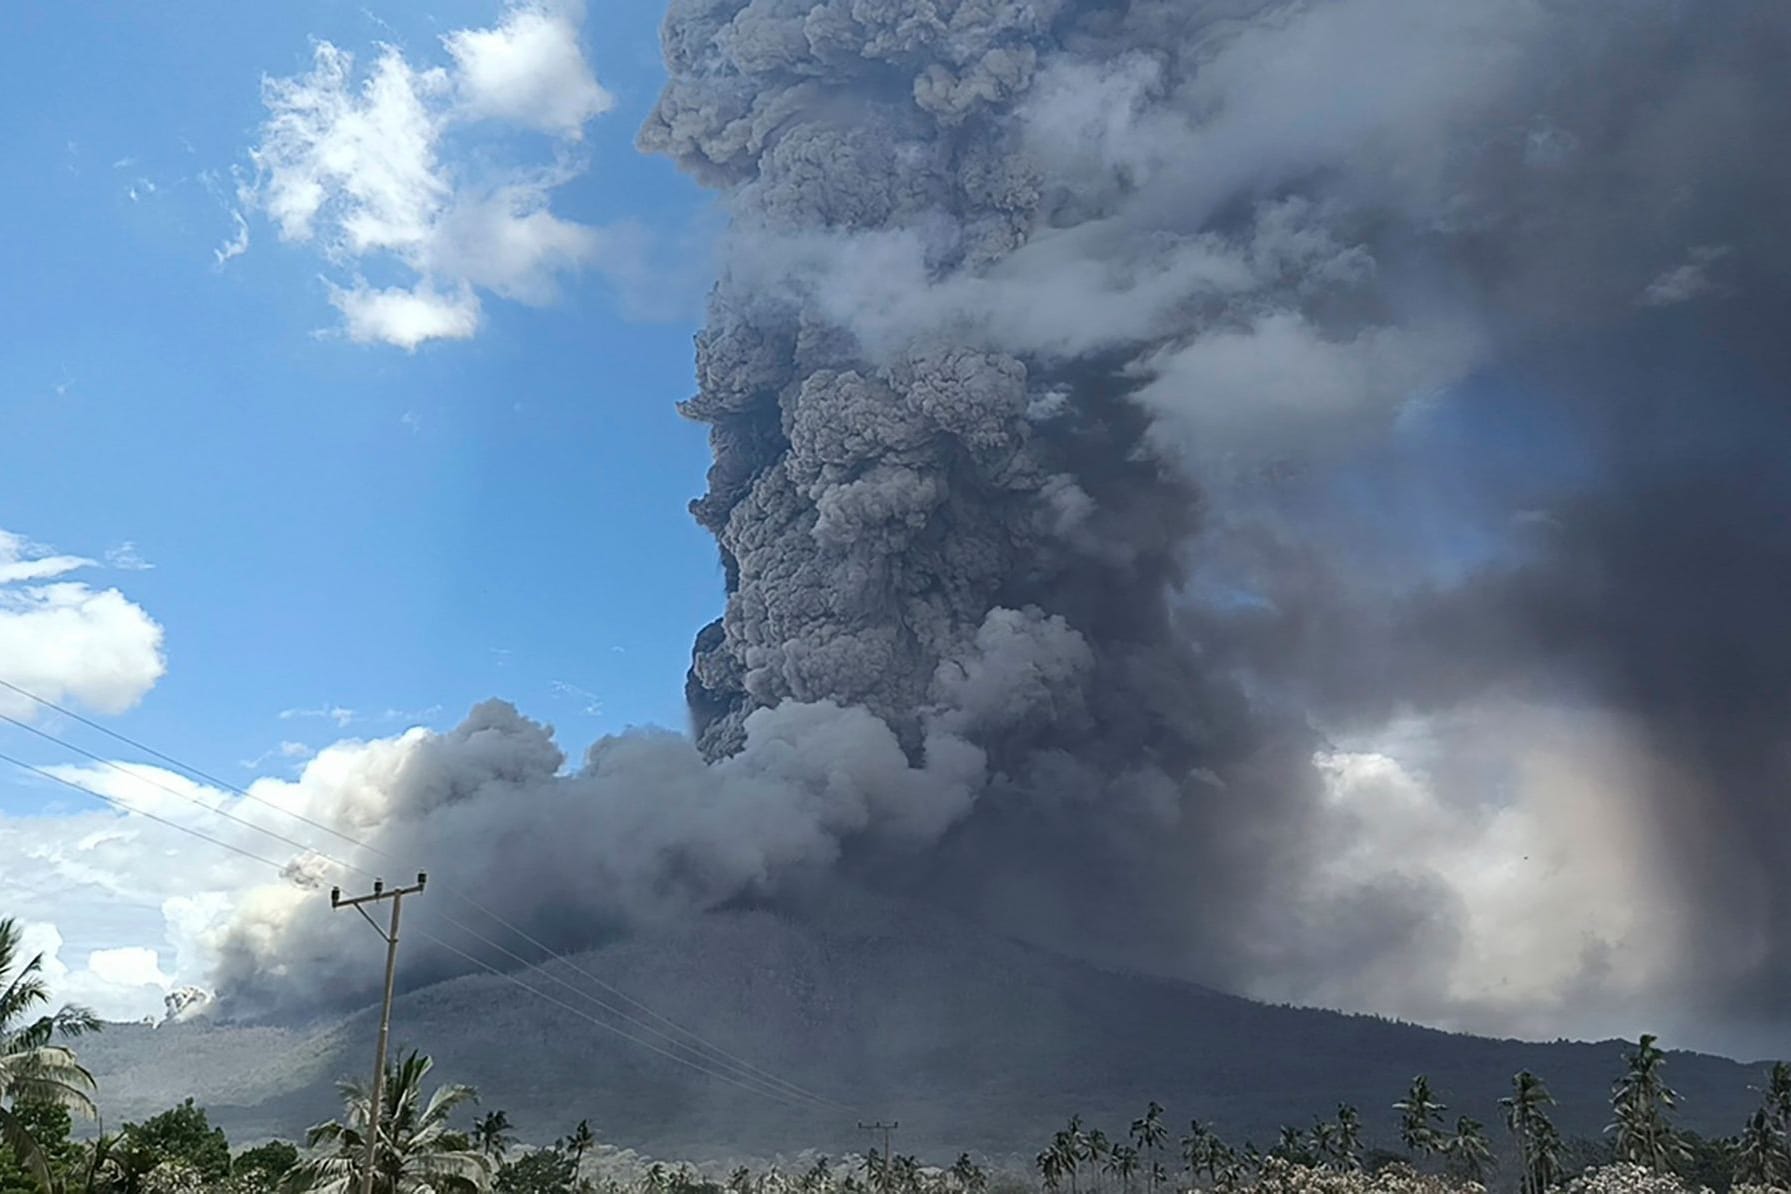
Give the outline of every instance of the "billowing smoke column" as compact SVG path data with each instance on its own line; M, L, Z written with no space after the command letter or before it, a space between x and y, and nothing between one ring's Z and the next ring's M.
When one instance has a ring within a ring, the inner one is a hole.
M1785 297L1787 168L1768 146L1787 130L1785 91L1772 65L1791 32L1785 11L1760 3L1602 5L1500 0L1451 5L940 0L717 3L676 3L665 28L670 84L641 141L728 192L735 244L698 348L701 391L684 410L711 425L716 463L696 517L717 536L730 585L726 615L698 639L689 689L705 754L730 754L752 709L826 698L871 708L923 759L928 730L945 726L989 751L991 785L928 877L1078 949L1119 935L1117 951L1253 987L1321 988L1365 963L1433 969L1486 910L1398 868L1316 894L1294 876L1351 851L1311 775L1309 727L1335 732L1544 694L1564 721L1586 703L1624 721L1639 760L1616 783L1623 814L1663 831L1626 851L1670 850L1655 883L1739 930L1681 944L1728 981L1779 980L1785 819L1766 792L1784 789L1791 634L1767 607L1786 576ZM1570 944L1579 982L1649 970L1631 931ZM1432 463L1403 488L1372 475L1392 451ZM1509 976L1441 983L1459 1003ZM1199 480L1213 511L1202 537L1187 476ZM1377 577L1370 558L1407 554Z
M981 811L937 869L908 863L911 878L934 893L969 880L968 902L1024 905L1026 924L1069 944L1095 942L1118 915L1134 926L1129 948L1170 945L1224 974L1228 941L1198 930L1205 919L1232 917L1261 883L1229 852L1232 835L1297 840L1310 781L1229 791L1213 768L1257 749L1236 695L1202 666L1195 642L1177 630L1170 599L1184 575L1198 506L1193 489L1150 442L1151 419L1137 399L1150 355L1252 303L1297 312L1297 286L1346 290L1371 264L1292 199L1244 217L1235 234L1208 231L1210 213L1134 211L1157 201L1149 163L1109 161L1132 115L1168 114L1202 35L1186 15L1079 11L1069 4L788 5L678 4L667 21L668 88L641 141L729 192L734 225L729 267L698 345L699 394L683 410L711 425L716 461L694 515L717 536L729 582L727 614L699 637L688 688L701 749L713 760L740 750L752 711L826 699L871 710L921 762L939 733L984 749L991 769ZM1138 864L1141 841L1172 840L1179 870L1192 874L1161 934L1139 920L1161 875ZM1074 864L1006 868L1005 861L1063 859L1072 842Z
M563 946L817 872L942 900L1061 947L1279 997L1328 1000L1488 1028L1544 1032L1769 1021L1766 995L1791 974L1786 783L1791 780L1791 625L1780 608L1791 577L1791 372L1785 86L1791 12L1768 2L1491 0L1416 6L1394 0L675 0L663 34L670 81L640 140L723 193L733 221L685 413L709 425L715 462L694 514L720 543L726 614L698 637L688 684L696 746L668 735L606 739L571 776L543 731L493 705L452 735L412 740L360 824L475 872L523 856L552 898L512 912ZM226 988L266 996L329 951L275 896L226 935Z

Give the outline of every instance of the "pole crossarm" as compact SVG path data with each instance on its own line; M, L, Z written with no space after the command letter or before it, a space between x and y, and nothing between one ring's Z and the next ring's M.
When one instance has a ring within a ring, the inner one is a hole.
M426 873L419 872L416 883L409 887L386 889L382 880L375 879L372 891L363 895L345 898L341 896L341 887L333 887L331 894L332 907L343 908L357 906L386 899L395 899L405 895L421 893L425 889L427 881Z

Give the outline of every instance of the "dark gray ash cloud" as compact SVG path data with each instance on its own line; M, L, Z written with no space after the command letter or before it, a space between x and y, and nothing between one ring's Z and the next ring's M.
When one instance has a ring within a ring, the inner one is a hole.
M1791 568L1788 176L1784 79L1791 13L1775 3L1553 0L1267 2L1260 0L675 0L664 27L668 85L639 139L724 195L732 223L685 413L709 427L715 462L693 515L716 536L728 592L724 615L698 637L688 684L696 747L657 737L600 743L583 773L514 775L463 759L494 790L447 798L435 819L652 825L657 845L634 874L608 870L605 846L570 833L552 931L566 943L627 922L642 890L685 909L776 890L785 870L809 868L942 900L1061 947L1265 995L1347 1003L1484 1028L1614 1032L1628 1015L1749 1047L1777 1030L1769 993L1787 977L1791 633L1779 608ZM1575 906L1546 924L1512 871L1536 842L1563 860L1528 885ZM809 835L760 866L727 866L727 849L793 824ZM829 769L849 770L869 817L836 817ZM271 950L242 948L234 974L262 975ZM485 835L442 833L440 852L485 849ZM1654 924L1601 911L1612 900L1642 909ZM731 805L738 775L769 786Z

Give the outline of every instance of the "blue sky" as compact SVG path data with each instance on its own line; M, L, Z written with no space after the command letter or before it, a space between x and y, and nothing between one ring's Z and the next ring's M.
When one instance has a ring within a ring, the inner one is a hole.
M522 182L565 227L597 229L601 243L542 260L511 279L530 302L509 301L476 268L428 267L443 291L462 285L481 311L476 334L406 347L355 340L331 297L364 276L373 289L418 282L403 253L343 251L322 227L311 240L283 238L271 208L263 79L304 79L320 40L354 55L352 98L388 44L414 72L457 69L442 35L499 25L503 5L460 0L427 6L342 3L35 6L0 50L11 186L0 198L8 335L0 345L0 528L37 546L93 561L57 577L90 595L113 588L162 629L166 673L110 725L236 782L296 767L280 750L455 721L473 701L497 695L556 725L569 751L634 722L682 725L681 685L691 636L722 604L714 548L685 512L708 464L704 433L673 410L693 388L692 348L714 215L700 189L631 143L662 82L656 47L661 0L598 5L573 36L609 110L533 120L525 107L543 98L495 89L483 110L465 64L437 109L445 126L436 165L455 195ZM74 813L80 799L31 779L0 778L0 817ZM5 750L42 764L70 761L21 732L0 725ZM112 945L102 930L63 923L70 944ZM52 720L48 728L100 745L77 727Z
M116 4L36 10L37 27L1 49L11 129L13 175L37 180L2 197L10 334L0 352L8 429L0 448L0 527L87 557L129 541L154 569L86 579L120 587L166 629L167 676L118 726L218 770L285 740L336 737L335 724L278 717L287 708L443 710L430 721L452 720L473 700L498 693L557 723L575 742L637 720L677 721L688 638L720 605L714 553L683 510L707 463L703 438L671 405L690 390L694 302L649 321L627 318L612 285L590 271L565 277L556 301L539 308L489 298L477 337L405 350L317 333L335 325L318 252L278 241L266 218L249 213L250 250L220 265L213 252L234 235L232 171L245 172L264 115L259 80L304 71L316 37L370 59L376 41L393 41L420 64L441 61L440 32L495 19L493 4L371 11L354 4L150 7ZM581 148L589 167L553 195L558 215L591 224L639 218L671 247L700 235L704 197L666 163L637 155L630 142L658 87L655 2L608 4L584 28L583 47L616 107L590 123Z

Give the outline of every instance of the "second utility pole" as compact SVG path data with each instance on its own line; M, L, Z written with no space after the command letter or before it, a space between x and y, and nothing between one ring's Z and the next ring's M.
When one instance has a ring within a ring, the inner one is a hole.
M858 1128L870 1132L882 1132L885 1146L883 1153L879 1176L879 1184L882 1194L889 1194L890 1182L890 1143L891 1133L899 1127L898 1122L880 1122L866 1123L859 1121Z
M419 871L415 886L386 891L380 878L375 880L370 894L343 900L339 886L331 889L332 908L354 907L387 943L384 991L378 1030L373 1081L370 1089L367 1122L367 1155L360 1188L361 1194L372 1194L377 1156L391 1008L394 990L395 966L402 899L405 895L423 892L427 875ZM382 930L361 905L390 899L391 908L389 931Z

